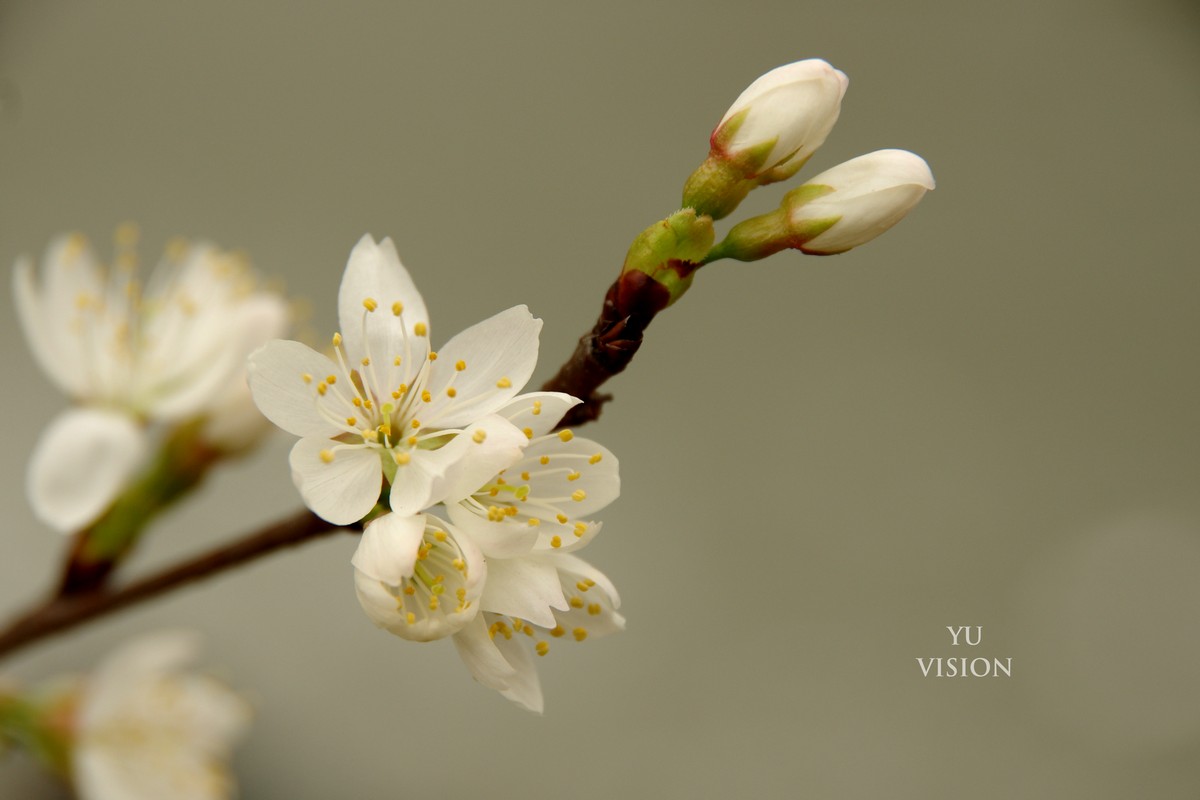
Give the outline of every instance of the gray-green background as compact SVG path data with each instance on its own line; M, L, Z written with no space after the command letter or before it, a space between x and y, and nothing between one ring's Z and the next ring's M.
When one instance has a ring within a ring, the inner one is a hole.
M676 208L683 179L705 154L708 132L741 88L770 67L804 57L825 56L852 79L839 125L804 174L880 147L910 148L929 159L939 186L903 224L868 247L828 260L787 253L755 266L723 262L702 272L689 296L655 323L602 421L587 431L621 456L624 492L587 555L621 588L629 630L539 659L548 713L535 718L471 681L449 644L414 645L374 629L358 608L351 585L350 537L315 543L30 650L3 666L21 679L84 668L128 634L180 623L206 632L206 660L256 700L257 720L235 763L245 798L416 797L1195 798L1200 791L1200 457L1196 235L1200 229L1200 15L1185 2L1114 0L931 2L449 3L3 3L0 7L0 265L41 250L56 231L79 228L101 243L126 218L141 222L147 257L175 233L248 249L258 265L313 301L313 326L323 338L335 327L333 299L348 250L363 232L392 236L429 303L437 339L520 302L545 319L538 381L550 375L592 320L633 234ZM43 589L64 541L35 523L22 495L24 463L41 427L65 404L32 362L11 312L0 318L4 365L0 612L11 613ZM131 566L137 571L209 545L296 508L283 435L169 518ZM963 655L1013 657L1011 680L922 679L916 657ZM0 764L0 797L59 797L28 763ZM979 648L951 648L945 625L983 625ZM763 211L783 193L774 186L746 207Z

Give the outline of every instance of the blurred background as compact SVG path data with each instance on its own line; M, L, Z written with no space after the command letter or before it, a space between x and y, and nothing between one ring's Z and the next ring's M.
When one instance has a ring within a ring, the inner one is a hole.
M708 133L742 88L774 65L823 56L851 77L840 123L801 177L876 148L910 148L930 161L939 187L892 233L848 255L821 259L788 252L751 266L724 261L701 272L690 294L656 322L601 421L585 431L622 457L623 494L587 554L621 589L629 630L539 658L548 710L536 718L472 681L448 642L416 646L373 628L352 592L349 536L306 545L25 651L2 667L24 681L83 668L136 632L181 624L205 632L207 664L253 698L258 718L234 763L245 798L417 796L758 797L1196 798L1200 793L1200 365L1196 234L1200 208L1200 13L1192 3L1164 0L676 3L63 3L0 3L0 264L40 253L57 231L81 229L104 251L120 221L139 221L147 260L176 233L237 247L312 303L311 327L324 339L335 327L334 298L348 251L363 232L394 237L432 312L435 342L505 307L524 302L545 321L537 383L551 375L590 324L634 234L677 208L684 179L706 154ZM33 363L12 313L0 315L4 366L0 612L9 616L46 589L65 542L33 520L22 491L25 462L42 426L66 404ZM281 435L166 518L130 565L130 575L222 541L299 506L284 460L292 438ZM915 659L967 655L1013 659L1011 679L924 679ZM27 761L0 763L0 798L62 798ZM786 187L759 190L733 220L774 207ZM945 626L983 626L981 646L953 648Z

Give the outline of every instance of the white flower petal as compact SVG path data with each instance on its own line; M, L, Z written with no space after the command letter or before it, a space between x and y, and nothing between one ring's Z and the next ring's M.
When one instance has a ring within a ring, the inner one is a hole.
M522 465L545 456L550 459L546 466L521 466L533 476L529 481L530 497L558 500L554 503L575 519L591 515L614 501L620 495L619 463L617 457L599 443L579 437L573 437L565 442L555 436L532 445L526 450ZM577 477L571 481L572 473L577 473Z
M359 521L376 505L382 489L382 469L377 451L367 448L352 448L327 439L303 438L292 448L289 459L293 480L306 504L315 514L334 524L343 525Z
M507 680L505 688L501 690L502 696L528 710L538 714L543 713L544 701L530 640L522 634L515 633L510 636L497 635L493 641L498 650L514 670L514 674Z
M488 567L488 579L480 602L484 610L526 620L541 627L552 628L556 624L552 609L564 610L568 607L565 600L555 566L543 558L524 557L513 559L498 559L490 561Z
M395 478L390 488L389 505L394 513L404 515L417 514L438 502L437 496L442 484L445 470L449 465L449 461L437 451L414 449L409 452L410 459L408 463L397 467Z
M509 520L491 521L470 510L460 503L453 503L446 506L451 522L474 541L488 559L508 559L528 554L538 540L540 528Z
M51 317L46 309L35 282L33 263L29 259L23 258L17 263L13 278L13 289L20 323L35 359L46 374L61 390L71 396L79 396L87 393L86 373L81 369L81 354L78 347L63 349L60 344L61 334L55 327L65 325L66 321Z
M433 396L429 411L425 412L431 423L443 427L459 427L502 407L517 394L528 380L536 365L542 321L532 316L524 305L508 309L459 333L438 351L439 357L433 364L428 385ZM452 385L457 397L449 398L445 390Z
M355 246L348 260L339 291L338 303L339 321L347 352L356 360L367 355L364 329L369 335L373 346L383 348L385 352L371 354L377 360L403 354L403 336L409 337L414 359L419 362L428 350L429 317L423 300L407 270L403 266L391 240L386 238L377 244L369 234L363 236ZM378 310L369 314L363 303L369 299L375 302ZM426 335L417 337L414 332L418 325L423 326ZM400 315L393 314L393 306L398 302Z
M475 679L487 687L500 691L504 690L516 674L516 670L508 661L496 646L489 634L483 614L478 614L470 623L454 635L453 640L460 657Z
M177 670L194 659L199 652L200 638L195 632L183 630L169 630L159 632L132 640L103 659L91 674L88 690L79 712L79 723L85 727L92 727L118 714L147 683Z
M42 434L32 454L27 475L27 491L35 514L42 521L61 532L78 530L95 520L113 502L144 458L146 446L144 431L126 415L100 409L81 408L68 410L55 419Z
M578 636L578 631L584 631L588 637L605 635L623 630L625 626L625 618L616 611L621 602L615 588L605 575L586 562L573 555L556 555L546 556L547 561L557 567L564 591L571 606L566 610L555 610L554 615L558 625Z
M380 516L367 525L352 559L353 567L369 578L397 586L403 578L411 576L425 531L426 523L425 517L420 515L408 516L392 513Z
M532 439L547 434L555 428L566 412L583 401L568 394L557 392L532 392L515 397L495 413L511 421L517 428L530 431Z
M255 403L265 416L282 429L301 437L331 437L342 431L318 411L316 385L325 376L340 372L331 360L302 344L294 341L274 340L250 355L247 369L248 381Z
M444 462L443 479L438 489L437 501L456 502L468 496L490 481L498 473L514 464L521 457L523 447L529 443L526 435L499 415L491 415L467 426L464 431L435 453Z

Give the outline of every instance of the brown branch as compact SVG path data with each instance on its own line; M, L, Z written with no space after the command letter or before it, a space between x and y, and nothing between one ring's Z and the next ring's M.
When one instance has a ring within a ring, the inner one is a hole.
M358 532L358 528L334 526L305 510L250 534L243 538L119 588L98 590L90 593L52 597L19 617L0 634L0 657L42 639L196 581L248 562L286 547L294 546L337 531Z
M568 393L585 401L570 410L560 423L559 428L576 426L598 419L604 404L612 399L611 395L598 393L597 389L609 379L623 371L633 358L642 343L644 331L659 311L666 306L665 289L640 271L624 273L608 290L598 319L592 329L580 339L572 356L551 379L542 386L542 390Z

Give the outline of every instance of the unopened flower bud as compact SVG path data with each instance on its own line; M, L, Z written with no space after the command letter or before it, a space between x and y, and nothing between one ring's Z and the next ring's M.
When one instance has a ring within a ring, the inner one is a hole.
M709 157L688 180L684 190L684 204L716 219L732 212L749 191L755 187L791 177L826 139L840 113L840 104L848 83L846 76L821 59L809 59L779 67L758 78L738 97L712 133Z
M870 241L901 220L935 184L931 171L922 158L908 151L891 149L873 152L840 164L818 175L785 197L784 203L793 235L809 232L794 246L806 253L823 255L841 253Z

